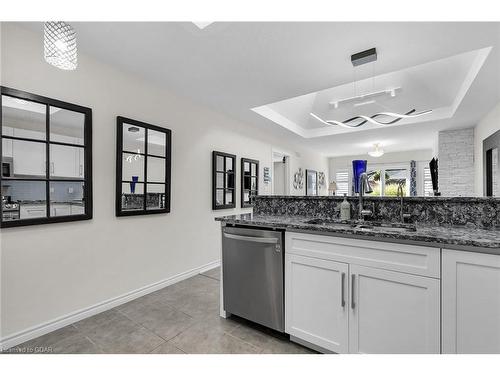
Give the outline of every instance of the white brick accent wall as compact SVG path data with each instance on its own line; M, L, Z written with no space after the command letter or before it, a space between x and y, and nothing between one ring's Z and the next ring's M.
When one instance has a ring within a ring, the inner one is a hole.
M457 196L474 196L474 128L456 130L439 132L438 141L438 151L439 167L438 174L439 190L444 197Z

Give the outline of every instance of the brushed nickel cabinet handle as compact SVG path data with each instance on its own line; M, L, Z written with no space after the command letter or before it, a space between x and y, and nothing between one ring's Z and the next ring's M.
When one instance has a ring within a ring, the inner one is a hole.
M355 298L354 292L355 280L355 276L354 273L351 277L351 307L354 311L355 307L355 302L354 298Z
M341 277L341 306L344 307L345 305L345 297L344 293L345 287L345 274L346 273L342 272Z

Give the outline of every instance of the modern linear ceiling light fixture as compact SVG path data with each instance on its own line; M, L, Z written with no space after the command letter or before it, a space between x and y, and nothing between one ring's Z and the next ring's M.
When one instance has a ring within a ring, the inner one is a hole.
M326 125L334 125L349 128L356 128L367 123L371 123L377 125L391 125L403 119L409 119L418 117L429 114L432 110L421 111L417 113L415 108L403 114L387 111L377 113L371 116L359 115L343 121L331 120L325 120L311 112L311 116ZM343 103L354 102L353 107L358 107L375 103L375 98L379 96L388 95L392 98L396 96L397 91L401 90L401 87L396 87L380 90L374 90L374 77L372 83L372 91L364 94L357 94L356 83L356 79L354 79L354 96L342 99L333 100L328 103L336 109ZM375 48L374 48L351 55L351 61L354 68L361 65L377 61L377 53ZM383 121L377 119L381 117L388 118L390 120ZM360 103L359 100L365 100Z
M53 21L44 23L44 57L46 62L62 70L75 70L77 66L77 56L76 33L73 27L65 22L60 21L56 22Z
M375 143L374 146L374 150L368 152L368 154L369 156L377 158L382 156L384 155L384 151L383 148L381 148L379 143Z
M342 122L334 120L323 120L318 116L311 112L310 115L314 118L327 125L336 125L341 126L347 128L355 128L363 125L368 122L377 125L390 125L395 123L403 119L416 118L428 114L432 112L432 110L429 110L417 113L415 109L413 109L405 114L401 114L389 112L381 112L374 115L370 117L362 115L359 115L349 119ZM394 119L390 121L377 121L376 118L381 116L388 117L393 117Z

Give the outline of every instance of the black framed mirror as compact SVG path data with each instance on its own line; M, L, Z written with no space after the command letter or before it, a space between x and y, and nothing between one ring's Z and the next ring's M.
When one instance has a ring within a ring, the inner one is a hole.
M253 207L253 200L256 195L258 195L259 177L259 162L260 161L246 158L241 158L241 207Z
M0 208L1 227L10 227L92 219L92 109L6 87L1 87L0 112L2 171L0 178L2 201Z
M120 116L117 119L117 148L116 171L116 216L124 216L165 213L170 212L171 193L171 130Z
M218 151L212 151L212 210L235 208L235 192L236 188L235 184L236 178L236 155L226 153Z
M500 197L500 131L497 131L483 141L483 152L484 190L484 196L491 197Z
M309 196L317 196L318 194L318 176L317 171L313 170L306 170L306 195Z

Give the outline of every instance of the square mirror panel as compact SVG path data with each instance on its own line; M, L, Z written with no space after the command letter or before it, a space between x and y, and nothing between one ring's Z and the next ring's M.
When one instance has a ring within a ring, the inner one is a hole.
M1 102L2 172L1 176L2 196L2 208L1 227L7 227L92 219L92 110L88 108L1 86Z
M249 207L253 206L253 199L258 193L259 169L259 161L257 160L242 158L241 161L241 169L242 173L241 178L241 207Z
M212 185L213 183L212 192L212 210L235 208L235 172L234 167L236 164L236 157L235 155L213 150L212 155Z
M70 144L83 145L84 143L84 136L85 114L56 107L51 106L49 107L50 115L50 142L58 142Z
M171 155L171 130L135 120L121 117L117 117L117 142L116 211L116 216L124 216L170 212L170 177Z

